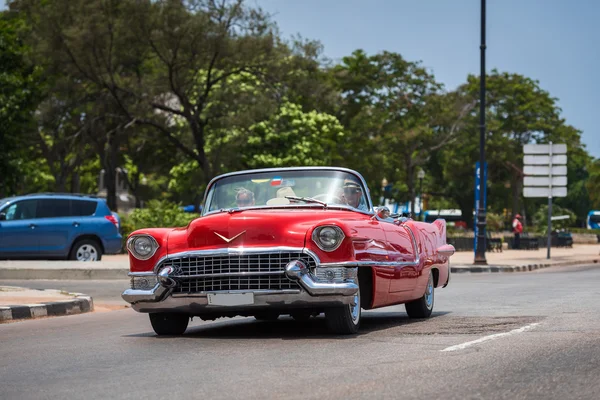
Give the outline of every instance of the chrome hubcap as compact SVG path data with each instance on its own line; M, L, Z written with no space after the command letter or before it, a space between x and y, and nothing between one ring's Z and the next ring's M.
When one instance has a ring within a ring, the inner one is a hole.
M80 261L96 261L97 259L98 254L96 249L93 246L86 244L81 246L77 249L76 256L77 260Z
M360 318L360 290L359 290L353 299L353 303L349 305L349 307L350 313L352 317L352 321L355 325L359 323L358 322Z
M434 294L433 279L431 274L430 274L427 285L425 295L425 299L427 308L430 309L433 307Z

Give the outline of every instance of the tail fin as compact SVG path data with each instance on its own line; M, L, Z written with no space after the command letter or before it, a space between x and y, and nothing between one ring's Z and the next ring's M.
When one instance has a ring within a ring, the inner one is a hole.
M439 236L441 240L445 245L446 241L446 220L444 219L437 219L431 224L436 225L439 231Z

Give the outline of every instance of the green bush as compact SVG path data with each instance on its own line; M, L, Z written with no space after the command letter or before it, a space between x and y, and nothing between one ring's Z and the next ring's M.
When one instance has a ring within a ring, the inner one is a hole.
M568 215L570 217L568 219L552 221L552 230L569 229L568 227L573 225L576 219L575 214L571 210L561 207L557 205L553 205L552 210L552 216ZM548 205L543 205L535 212L533 219L535 227L537 227L537 232L541 234L545 234L547 230L548 209Z
M126 216L121 216L122 235L125 238L132 232L139 229L148 228L171 227L183 227L188 225L190 221L198 217L198 214L186 213L177 204L164 200L152 200L148 202L146 207L142 209L136 209L130 214Z
M490 232L498 232L503 230L504 228L504 223L505 223L503 215L489 212L491 213L487 213L486 217L487 227L488 228Z

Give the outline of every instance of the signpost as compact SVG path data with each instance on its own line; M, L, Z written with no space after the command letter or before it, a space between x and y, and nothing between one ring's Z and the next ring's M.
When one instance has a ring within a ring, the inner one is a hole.
M486 211L487 201L487 188L485 183L487 182L487 169L488 165L486 161L484 165L483 176L483 181L481 178L481 174L480 163L478 160L476 163L475 186L475 209L477 214L480 209L479 204L481 192L483 191L483 205L482 209ZM474 223L474 246L475 256L477 253L477 247L479 227L477 223ZM484 185L481 189L482 181ZM476 221L478 220L476 215Z
M554 144L551 142L548 144L531 144L523 146L524 158L524 183L523 196L530 198L541 197L548 198L548 223L547 258L550 259L552 219L552 201L553 197L563 197L567 196L567 153L567 148L566 144Z

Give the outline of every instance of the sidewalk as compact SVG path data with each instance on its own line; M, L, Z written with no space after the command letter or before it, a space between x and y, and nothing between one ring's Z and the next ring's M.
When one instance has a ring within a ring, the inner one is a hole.
M0 286L0 323L13 320L52 316L67 315L76 314L93 311L94 309L92 298L80 293L69 293L53 289L39 290L9 286Z
M473 265L474 257L474 252L470 251L466 252L457 252L451 258L451 262L452 272L507 272L528 271L540 268L555 266L561 266L596 263L600 262L600 245L575 245L571 248L551 248L551 259L547 260L547 248L536 250L506 250L502 252L486 252L487 266Z

